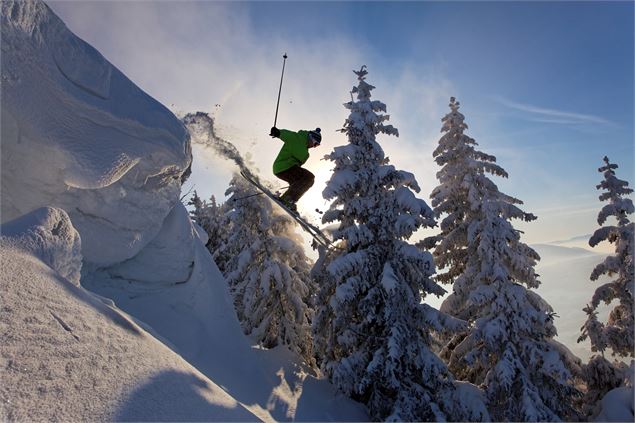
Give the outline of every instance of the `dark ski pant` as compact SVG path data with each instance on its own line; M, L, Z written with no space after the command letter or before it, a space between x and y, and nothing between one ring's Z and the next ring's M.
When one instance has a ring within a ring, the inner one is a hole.
M299 166L296 165L275 175L275 176L289 183L289 188L281 197L282 200L296 203L302 196L314 183L315 176L309 171Z

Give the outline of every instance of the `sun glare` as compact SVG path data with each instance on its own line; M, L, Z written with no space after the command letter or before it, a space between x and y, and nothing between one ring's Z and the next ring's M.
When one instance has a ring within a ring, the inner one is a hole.
M322 197L322 193L331 175L331 165L329 162L319 161L316 167L310 170L315 174L315 183L298 202L298 207L301 214L314 223L321 223L321 214L316 209L324 212L328 206L328 202Z

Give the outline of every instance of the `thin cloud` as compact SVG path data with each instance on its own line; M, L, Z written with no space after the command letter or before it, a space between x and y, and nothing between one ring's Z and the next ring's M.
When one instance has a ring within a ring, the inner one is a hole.
M581 123L579 120L567 119L563 119L543 118L530 118L529 121L540 123L565 124L563 125L575 125Z
M506 107L531 114L528 118L533 121L558 124L591 124L614 125L614 123L602 117L572 112L557 110L519 103L497 96L495 100Z

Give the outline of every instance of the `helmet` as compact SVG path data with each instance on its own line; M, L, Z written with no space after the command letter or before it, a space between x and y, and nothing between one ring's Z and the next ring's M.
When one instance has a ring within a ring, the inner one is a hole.
M321 129L319 128L314 129L316 130L309 131L308 136L313 142L319 145L320 143L321 145Z

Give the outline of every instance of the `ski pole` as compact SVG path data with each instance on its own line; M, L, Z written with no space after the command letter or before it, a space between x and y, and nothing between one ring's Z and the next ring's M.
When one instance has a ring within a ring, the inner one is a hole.
M278 97L274 121L274 128L276 125L280 99L282 85L284 73L284 70L287 57L288 57L286 53L284 53L283 58L283 63L281 79L280 84Z
M242 197L237 198L233 198L232 201L238 201L242 200L256 196L262 195L265 194L261 192L259 193L258 193Z

